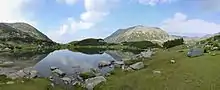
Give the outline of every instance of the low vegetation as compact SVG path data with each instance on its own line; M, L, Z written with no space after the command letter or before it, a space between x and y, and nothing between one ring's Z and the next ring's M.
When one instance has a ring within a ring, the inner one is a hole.
M184 44L184 42L183 38L178 39L170 40L169 40L163 43L163 47L166 48L170 48L180 45Z
M135 47L141 49L155 48L159 48L161 46L155 43L153 43L149 41L138 41L136 42L123 42L122 44L126 46Z

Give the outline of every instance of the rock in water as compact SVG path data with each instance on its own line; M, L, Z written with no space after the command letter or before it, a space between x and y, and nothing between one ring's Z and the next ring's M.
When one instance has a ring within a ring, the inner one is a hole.
M53 66L51 67L50 68L51 72L52 71L59 68Z
M54 69L56 70L51 71L56 74L60 77L63 77L67 74L65 73L59 69Z
M97 76L99 77L90 78L85 80L85 87L89 90L93 90L93 88L97 85L102 82L105 82L107 80L102 76Z
M111 62L109 61L100 61L98 65L100 67L110 66L111 64Z
M131 68L135 70L138 70L144 68L144 63L142 62L138 62L129 66L131 67Z

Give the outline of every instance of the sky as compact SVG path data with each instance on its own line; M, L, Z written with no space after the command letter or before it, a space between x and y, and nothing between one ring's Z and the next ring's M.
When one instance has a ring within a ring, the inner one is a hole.
M32 25L42 32L54 41L61 43L67 43L71 41L84 39L87 38L104 38L116 31L118 29L131 27L137 25L143 25L151 27L158 27L166 31L171 34L179 35L192 36L199 36L207 34L212 34L220 32L220 0L0 0L0 22L14 23L15 22L23 22L28 23Z

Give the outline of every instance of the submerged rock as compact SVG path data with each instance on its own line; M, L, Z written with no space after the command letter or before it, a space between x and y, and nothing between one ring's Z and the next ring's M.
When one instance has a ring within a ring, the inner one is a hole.
M97 76L99 77L90 78L85 80L85 87L89 90L93 90L93 88L97 85L102 82L106 82L106 79L102 76Z
M135 70L138 70L144 68L144 63L142 62L138 62L129 66L131 67L131 68Z

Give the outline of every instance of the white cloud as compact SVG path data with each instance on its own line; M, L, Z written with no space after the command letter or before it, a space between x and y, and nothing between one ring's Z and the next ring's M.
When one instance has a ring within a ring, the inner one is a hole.
M55 0L60 3L64 3L69 5L73 5L74 4L78 1L80 0Z
M0 15L0 22L10 22L8 23L17 22L24 22L34 25L36 25L36 22L30 20L26 17L27 15L28 14L24 12L23 9L28 2L29 4L31 0L1 0L0 3L0 8L1 6L0 10L1 14Z
M138 2L142 4L154 6L155 5L163 3L169 3L177 0L138 0Z
M48 36L54 40L61 43L65 43L69 41L65 39L67 34L72 34L72 35L79 30L91 29L93 27L98 23L102 21L106 16L110 14L110 10L115 3L119 1L120 0L84 0L84 4L85 12L84 12L80 15L80 19L79 20L75 20L71 17L66 20L68 21L61 25L59 29L55 31L50 31L48 32ZM76 3L74 2L78 0L69 0L70 3L70 1ZM65 2L68 4L71 4L69 3ZM61 0L59 0L60 3ZM73 39L74 38L70 39L73 40Z
M209 22L204 20L198 19L188 19L187 16L181 13L176 13L174 16L174 17L168 19L163 21L161 28L162 28L167 31L170 32L188 33L204 33L211 34L215 33L220 32L220 24L217 24L213 22Z

